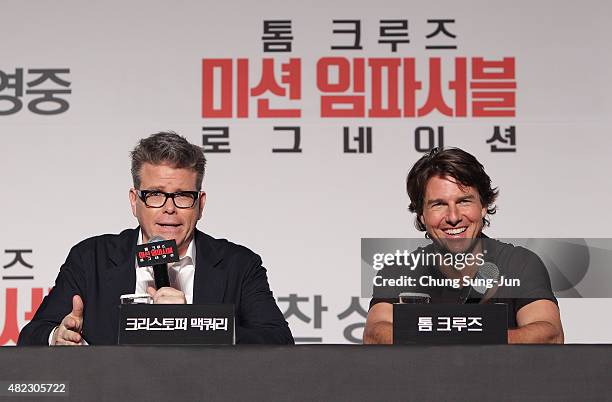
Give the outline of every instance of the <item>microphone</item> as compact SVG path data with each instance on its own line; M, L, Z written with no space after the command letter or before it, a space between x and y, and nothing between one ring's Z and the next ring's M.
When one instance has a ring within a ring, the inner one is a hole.
M179 261L178 249L175 240L166 240L160 236L154 236L145 244L137 245L136 252L136 256L137 262L139 267L152 266L154 275L155 285L157 289L170 286L170 282L168 272L168 264Z
M484 304L490 299L491 299L496 292L499 286L500 271L496 264L489 262L485 262L480 268L477 273L476 277L483 280L484 285L480 285L473 287L479 295L482 295L480 299L479 304ZM494 286L487 288L486 284L487 282L494 283Z
M463 304L467 303L470 304L483 304L493 297L496 292L499 285L498 282L500 275L500 271L496 264L489 262L484 262L479 268L473 280L477 284L470 286L464 287L459 297L458 303ZM491 282L496 283L495 286L487 288L486 284Z
M156 289L160 289L162 287L169 287L170 283L167 263L162 263L160 264L153 265L153 270ZM166 240L158 236L154 236L149 240L148 244L154 243Z

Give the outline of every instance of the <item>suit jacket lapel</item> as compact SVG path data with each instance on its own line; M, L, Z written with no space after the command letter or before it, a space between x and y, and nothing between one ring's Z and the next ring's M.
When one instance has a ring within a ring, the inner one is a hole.
M118 302L121 295L134 293L136 285L135 258L135 252L138 239L139 227L132 231L134 232L129 233L125 241L118 244L109 251L109 258L113 264L109 267L112 271L109 280L109 285L111 289L115 289L117 298L114 300Z
M194 278L193 299L193 304L222 303L224 297L227 279L227 273L222 267L220 263L222 259L220 253L214 246L211 238L205 234L196 229L195 233L196 253L196 266Z

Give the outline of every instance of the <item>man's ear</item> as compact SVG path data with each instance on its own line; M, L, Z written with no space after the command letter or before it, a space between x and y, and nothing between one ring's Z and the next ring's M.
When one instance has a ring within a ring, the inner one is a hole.
M135 189L130 189L129 192L129 199L131 206L132 212L134 217L137 217L136 210L138 198Z
M200 191L200 196L198 202L198 206L199 210L198 219L199 220L202 218L205 205L206 201L206 193L202 191L201 193Z

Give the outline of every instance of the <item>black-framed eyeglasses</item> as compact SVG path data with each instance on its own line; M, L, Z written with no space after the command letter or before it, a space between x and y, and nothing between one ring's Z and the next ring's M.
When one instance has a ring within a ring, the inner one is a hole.
M135 190L139 198L144 202L146 206L154 208L162 208L170 197L177 208L184 209L192 208L195 204L199 197L200 192L196 191L182 191L171 193L169 193L157 190Z

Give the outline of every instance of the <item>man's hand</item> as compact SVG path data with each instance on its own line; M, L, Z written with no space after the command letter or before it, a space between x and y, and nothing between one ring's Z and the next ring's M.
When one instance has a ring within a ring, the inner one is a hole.
M182 291L180 291L171 287L163 287L157 290L150 286L147 288L147 292L153 299L154 304L186 304L186 300L185 295Z
M51 345L64 345L77 346L82 345L82 338L81 334L83 323L83 311L84 307L82 299L79 295L74 295L72 301L73 306L71 313L65 316L59 326L55 330Z

